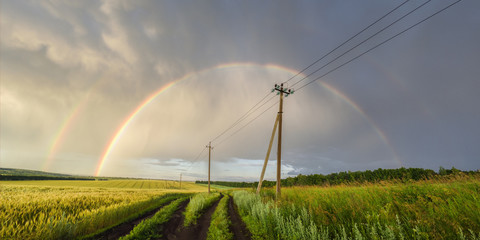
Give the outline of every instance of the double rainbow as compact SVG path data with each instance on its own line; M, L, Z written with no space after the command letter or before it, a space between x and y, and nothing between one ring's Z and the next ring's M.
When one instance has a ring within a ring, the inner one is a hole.
M142 111L144 109L160 95L177 84L178 83L204 73L216 70L236 68L261 67L267 69L277 70L287 72L293 75L299 73L296 71L282 66L274 65L262 65L250 63L232 63L228 64L223 64L196 72L192 72L174 81L168 83L152 93L139 104L126 118L117 129L112 137L107 144L97 164L95 172L95 176L99 176L108 160L111 153L120 139L123 135L130 124ZM359 106L343 93L336 89L332 86L324 82L319 82L320 86L332 94L340 98L353 109L360 114L371 125L381 141L390 149L396 161L401 165L401 163L394 149L386 136L381 130L363 110ZM86 100L84 102L78 105L62 125L51 149L47 162L44 166L45 169L53 163L53 155L58 151L58 147L63 140L66 133L71 128L72 124L84 107Z

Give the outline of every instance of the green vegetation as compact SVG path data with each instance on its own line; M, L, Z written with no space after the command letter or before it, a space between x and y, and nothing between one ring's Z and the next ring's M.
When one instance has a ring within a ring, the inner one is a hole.
M268 201L264 204L258 195L244 191L238 191L233 193L234 200L238 207L240 215L252 234L252 239L313 239L328 239L328 232L324 231L320 231L310 218L310 216L303 208L300 215L295 212L281 211L286 209L275 207L273 201Z
M480 174L473 172L466 173L455 169L448 170L441 168L438 174L432 176L409 174L421 170L402 169L398 171L376 170L363 176L385 174L391 177L373 177L373 182L360 180L356 178L346 181L340 180L356 174L330 174L338 177L320 186L298 186L282 188L282 199L275 201L275 188L265 188L259 196L249 191L234 191L228 187L223 187L223 196L213 214L207 236L208 239L232 239L233 235L229 229L232 223L229 215L228 204L231 192L241 216L254 239L444 239L480 239ZM192 197L184 213L186 227L196 224L201 215L221 197L220 193L205 194L205 186L183 181L181 190L177 181L111 179L107 181L0 181L0 239L93 239L119 224L131 221L154 209L165 206L151 218L140 223L124 239L146 239L159 238L162 233L161 225L167 222L190 193L201 192ZM313 181L316 177L298 176L297 183ZM403 172L404 178L398 179L395 174Z
M366 184L362 186L310 187L283 188L281 201L276 205L273 201L275 190L269 189L263 193L262 197L246 192L234 192L234 200L239 208L239 212L255 239L479 239L480 235L480 189L480 179L459 174L455 179L450 178L442 181L427 181L412 183L402 183Z
M70 177L74 177L71 175L63 174L46 172L33 170L20 169L6 168L0 168L0 175L17 176L43 176Z
M97 236L105 231L123 223L131 221L141 216L145 213L153 210L161 206L181 197L183 197L183 199L188 198L183 194L166 194L163 198L159 199L155 204L146 209L141 212L134 214L129 217L122 220L122 221L115 225L106 227L86 236L82 237L82 239L96 239L96 235Z
M432 170L419 168L382 169L351 172L352 171L345 172L333 173L326 175L319 174L305 175L301 174L295 177L290 177L281 180L281 184L283 187L296 186L328 186L346 184L352 184L375 183L383 181L394 181L403 182L416 181L430 179L434 179L448 175L454 175L460 173L466 174L471 176L480 175L480 171L461 171L453 167L451 169L447 169L440 167L439 174ZM255 188L258 186L258 182L236 182L214 181L210 183L212 184L240 188ZM264 180L262 184L263 187L272 187L276 185L276 181L268 181ZM203 184L208 183L205 181L196 181L197 184Z
M233 239L233 233L229 229L231 222L228 213L228 202L230 198L228 195L224 195L224 196L220 201L215 211L212 216L212 217L208 231L207 240L215 240L220 239L229 240Z
M210 187L214 189L225 190L229 190L234 188L232 187L222 185L211 184ZM206 187L208 187L208 183L204 184L206 183L199 183L199 181L194 182L198 185Z
M205 210L209 207L220 198L220 193L214 193L210 194L204 193L200 193L195 195L191 198L191 199L184 213L185 217L184 224L184 226L189 226L196 223L197 220Z
M160 238L162 230L160 226L168 221L172 215L178 208L182 202L187 200L186 196L181 198L174 201L170 204L164 207L160 210L151 218L145 220L139 223L129 234L125 236L120 238L120 240L146 239Z
M211 181L211 186L215 186L219 187L220 186L232 188L248 188L253 187L253 183L251 182L238 182L220 181ZM205 185L205 187L208 183L208 181L195 181L195 183L201 185Z
M22 169L0 168L0 181L11 180L96 180L92 177L86 177L69 175L65 174L52 173L40 171L28 170Z
M139 180L113 180L111 181L2 181L0 188L0 239L73 239L93 234L137 217L150 210L157 208L171 200L172 193L181 193L205 191L205 188L191 183L182 185L182 189L158 189L152 188L157 184L163 185L165 181ZM94 185L103 187L90 187ZM123 184L121 187L115 184Z

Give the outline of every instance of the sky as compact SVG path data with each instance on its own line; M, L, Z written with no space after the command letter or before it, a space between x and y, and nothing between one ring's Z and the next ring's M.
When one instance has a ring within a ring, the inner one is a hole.
M440 166L465 170L480 169L480 67L480 27L480 1L464 0L376 48L348 63L352 59L455 1L406 1L355 0L337 1L135 1L1 0L0 5L0 167L28 169L79 175L177 179L181 173L186 180L206 180L208 165L208 151L205 147L211 140L213 148L211 155L211 180L258 181L278 110L279 97L270 91L277 83L297 91L284 99L282 134L282 177L384 168L415 167L438 170ZM306 70L301 71L399 5L396 10ZM266 173L266 179L274 179L276 172L276 137ZM249 112L237 125L232 124ZM405 17L401 17L418 7L418 9Z

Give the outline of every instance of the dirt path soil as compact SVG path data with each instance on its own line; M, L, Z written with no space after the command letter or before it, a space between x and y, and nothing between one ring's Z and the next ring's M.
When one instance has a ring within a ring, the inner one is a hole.
M231 230L234 236L234 240L251 240L251 234L246 227L245 223L242 220L233 201L233 197L230 197L228 207L228 212L232 223L231 228Z
M133 220L125 223L123 223L104 232L100 234L88 239L105 240L116 240L123 236L127 235L133 228L143 220L146 219L150 218L155 215L155 213L168 204L172 202L170 201L155 209L154 209Z
M174 215L170 220L164 227L163 236L162 240L206 240L208 231L210 224L211 217L217 206L219 202L219 199L210 207L207 210L197 221L196 225L188 227L187 228L183 227L184 218L183 213L184 209L179 212L177 216Z
M162 226L163 230L163 234L162 232L163 238L160 239L168 239L167 237L171 235L174 235L178 228L179 228L183 225L184 217L183 213L185 210L190 200L189 198L188 200L184 202L180 205L179 209L174 212L168 222Z

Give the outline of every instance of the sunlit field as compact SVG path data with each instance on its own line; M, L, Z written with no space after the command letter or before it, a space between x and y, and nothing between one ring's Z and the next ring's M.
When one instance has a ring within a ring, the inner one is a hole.
M55 239L62 238L69 239L94 233L103 228L115 225L137 216L142 213L155 208L186 194L195 192L206 191L205 187L182 181L181 189L178 182L149 180L110 180L108 181L2 181L0 199L0 239Z
M106 231L123 223L129 223L153 209L156 215L144 219L122 235L126 239L158 239L164 236L168 224L176 223L173 234L181 239L187 239L198 234L196 229L203 228L208 229L207 238L214 239L224 235L230 239L234 236L251 234L252 239L480 239L480 175L459 174L420 181L382 181L375 183L353 183L330 186L283 187L281 201L275 201L275 188L264 188L258 196L252 188L240 189L215 189L211 195L206 194L206 186L183 181L180 189L180 182L151 180L66 181L2 181L0 200L0 239L95 239ZM232 226L244 224L246 230L232 233ZM232 218L236 208L240 217ZM170 220L177 211L177 220ZM234 201L229 203L230 196Z
M165 190L167 189L170 191L196 191L194 190L202 191L206 188L191 182L182 182L180 188L180 183L177 181L155 180L119 180L97 181L80 181L74 180L70 181L58 180L50 180L48 181L2 181L2 186L25 186L48 187L70 187L105 188L139 189Z

